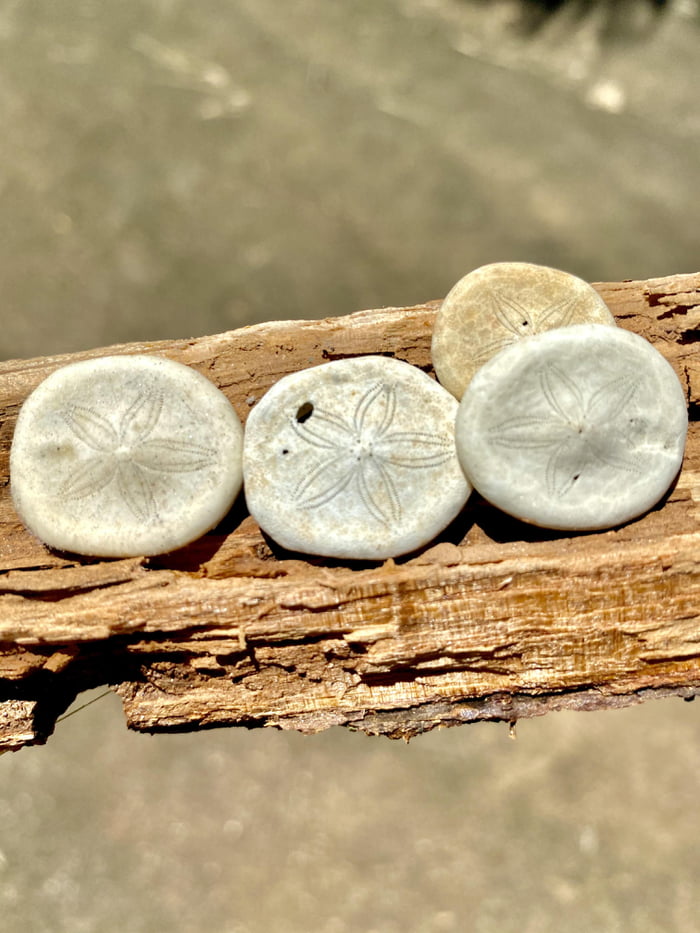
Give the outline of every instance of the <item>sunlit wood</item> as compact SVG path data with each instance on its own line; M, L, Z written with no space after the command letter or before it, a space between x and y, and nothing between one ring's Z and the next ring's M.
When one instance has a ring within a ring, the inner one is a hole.
M565 707L583 709L614 707L669 694L691 697L700 687L700 393L700 274L596 286L622 326L647 337L673 365L687 395L692 420L682 473L666 500L644 517L621 528L595 534L565 535L534 529L503 516L475 497L459 520L432 545L400 561L357 566L282 552L262 535L240 501L220 528L183 550L158 558L96 561L50 552L24 529L14 513L9 493L8 457L15 417L24 397L56 366L107 353L161 353L202 371L227 394L242 419L270 385L287 373L328 360L369 353L386 353L430 371L430 333L438 301L410 308L368 311L333 320L269 323L200 339L118 346L69 356L0 363L0 749L44 741L68 703L82 689L110 682L121 695L129 727L142 730L195 729L216 724L275 726L313 733L338 723L368 732L408 737L435 726L485 719L514 720Z

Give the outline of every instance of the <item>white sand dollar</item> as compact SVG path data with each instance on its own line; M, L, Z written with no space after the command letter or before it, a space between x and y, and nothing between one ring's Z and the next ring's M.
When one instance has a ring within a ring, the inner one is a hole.
M587 530L611 527L638 516L656 504L673 482L682 461L688 420L683 390L672 368L651 344L631 332L598 325L577 325L530 338L501 351L478 371L461 401L456 426L459 459L474 486L486 499L511 515L537 525L556 529Z
M453 427L458 403L423 371L391 358L367 356L328 363L286 376L271 388L252 411L246 425L243 463L246 498L251 514L273 539L287 549L326 556L356 559L380 559L407 553L425 544L445 528L463 507L471 490L456 457Z
M578 277L557 269L523 262L491 263L472 271L457 282L445 298L435 319L432 342L432 360L438 379L455 397L460 398L477 370L501 349L521 339L561 327L586 323L594 323L615 326L614 317L593 287Z
M56 370L33 391L20 410L11 450L11 492L17 512L28 528L48 545L66 551L95 556L125 556L162 553L184 545L208 531L224 517L242 486L242 425L228 400L208 379L188 367L158 356L114 356L79 362Z

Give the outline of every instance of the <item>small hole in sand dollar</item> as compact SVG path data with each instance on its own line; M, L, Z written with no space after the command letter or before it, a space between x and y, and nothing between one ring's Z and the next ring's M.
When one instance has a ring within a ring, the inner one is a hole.
M303 423L308 420L314 411L314 405L310 402L304 402L298 409L296 413L296 421L299 423Z

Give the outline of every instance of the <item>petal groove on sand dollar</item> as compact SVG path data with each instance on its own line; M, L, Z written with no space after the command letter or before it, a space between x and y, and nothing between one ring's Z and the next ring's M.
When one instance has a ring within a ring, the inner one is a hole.
M432 342L432 359L439 380L455 397L460 398L477 370L499 351L521 339L562 327L586 323L616 325L613 316L594 288L583 280L560 270L523 262L505 262L485 265L464 276L450 291L443 302L435 320Z
M242 486L242 426L228 400L208 379L188 367L160 357L122 356L79 362L55 371L26 399L18 419L11 452L11 490L17 512L33 533L55 548L83 554L106 556L125 556L161 553L179 547L202 535L223 518Z
M681 386L671 366L646 340L629 332L597 325L580 325L552 331L504 349L479 370L460 403L456 428L458 453L463 466L475 488L494 505L522 520L554 529L583 530L611 527L638 516L656 504L668 489L681 466L687 428L687 411Z
M456 456L453 427L458 403L443 389L421 371L405 363L381 357L361 357L329 363L287 376L274 385L250 414L246 428L243 464L247 504L254 518L273 539L289 550L344 558L379 559L406 553L428 543L459 513L471 491Z

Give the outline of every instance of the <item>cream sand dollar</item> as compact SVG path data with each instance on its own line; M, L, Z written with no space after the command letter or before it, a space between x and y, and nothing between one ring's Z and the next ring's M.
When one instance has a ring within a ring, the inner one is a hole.
M671 366L646 340L629 332L598 325L578 325L540 335L506 348L479 370L460 403L456 427L458 452L464 468L475 488L488 500L509 514L534 524L557 529L584 530L611 527L641 515L659 501L674 480L682 462L688 420L683 390Z
M286 376L274 385L251 412L246 427L243 463L246 498L251 514L273 539L289 550L350 559L380 559L406 553L426 544L459 513L471 491L456 456L454 431L457 402L433 380L413 366L393 359L367 356L332 362Z
M614 317L596 291L586 282L568 273L547 267L520 262L486 264L464 276L450 291L443 302L435 320L432 342L432 360L438 379L455 397L460 398L477 370L500 350L522 338L567 326L588 323L615 325Z
M29 395L19 414L12 445L10 463L12 496L17 512L29 529L52 547L81 554L104 556L124 556L162 553L184 545L208 531L224 517L242 486L242 426L229 401L208 379L188 367L158 356L115 356L80 362L56 370Z

